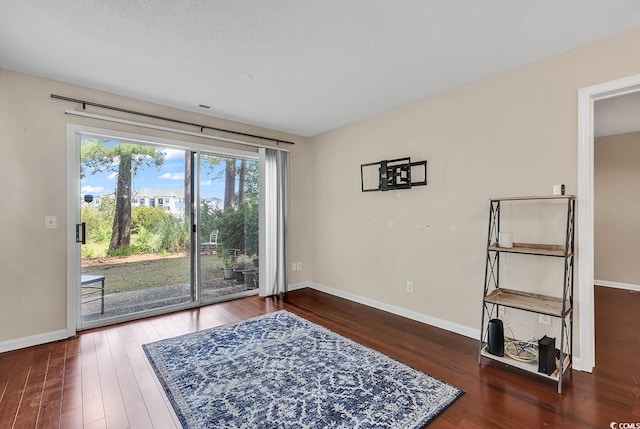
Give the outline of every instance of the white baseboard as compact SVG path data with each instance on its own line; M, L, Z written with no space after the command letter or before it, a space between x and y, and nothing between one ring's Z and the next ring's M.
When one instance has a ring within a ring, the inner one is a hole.
M311 282L303 282L289 285L289 291L300 289L307 287L352 301L407 318L471 338L478 341L480 335L480 330L476 329L445 320L426 315L402 308L366 298L326 286ZM579 356L573 356L573 369L579 371L584 371L591 372L592 368L588 369L582 368Z
M429 316L406 309L370 299L312 282L302 282L288 285L288 290L291 291L301 289L307 287L358 303L417 321L474 339L478 339L480 335L480 330L472 328L449 321ZM52 342L62 340L70 337L66 330L61 330L0 342L0 353ZM581 368L579 356L574 356L573 361L573 368L577 370L591 372L592 369ZM594 281L598 285L621 288L620 283ZM629 289L629 286L635 285L624 285L623 289ZM640 286L634 286L638 289L632 289L640 291Z
M299 283L293 284L288 285L288 291L291 291L301 289L308 287L311 287L309 283L307 282L303 282Z
M66 329L44 333L0 342L0 353L38 345L61 340L69 338L69 336Z
M445 320L426 315L396 306L373 300L326 286L311 282L304 282L288 286L290 291L307 287L339 297L407 318L475 339L479 338L480 334L479 330Z
M614 282L602 280L594 280L594 284L600 286L615 288L621 289L625 289L640 292L640 285L630 284L626 283Z
M573 360L572 367L574 370L591 373L593 370L593 368L583 368L581 364L581 361L579 356L573 356Z

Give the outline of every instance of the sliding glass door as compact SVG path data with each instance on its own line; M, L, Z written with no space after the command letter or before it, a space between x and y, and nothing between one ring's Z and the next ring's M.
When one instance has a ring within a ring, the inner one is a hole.
M201 154L199 163L200 177L200 228L201 236L200 275L201 295L203 303L214 302L221 296L255 290L258 286L258 263L259 211L258 202L259 170L257 160L220 156L212 154Z
M258 161L239 154L220 154L197 147L168 145L160 139L143 138L115 133L118 137L106 137L107 133L78 133L79 173L79 217L76 238L80 245L78 299L80 328L87 328L256 293L257 281L259 224L258 219Z

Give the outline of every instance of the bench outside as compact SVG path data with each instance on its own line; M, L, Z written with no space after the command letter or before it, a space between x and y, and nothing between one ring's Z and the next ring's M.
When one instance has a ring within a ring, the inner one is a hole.
M84 273L81 277L81 289L88 291L81 293L81 298L98 293L102 294L101 296L84 300L82 300L82 304L95 301L97 300L101 300L101 314L104 314L104 298L105 276L101 275L84 275ZM100 286L89 286L91 285L100 282Z

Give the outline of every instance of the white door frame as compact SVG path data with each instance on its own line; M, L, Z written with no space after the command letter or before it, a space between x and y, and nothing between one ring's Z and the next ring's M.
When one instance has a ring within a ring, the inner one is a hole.
M578 187L577 210L577 251L578 255L579 323L580 364L578 369L591 372L595 365L595 325L594 302L594 101L615 97L640 91L640 75L636 75L583 88L578 91Z
M81 128L73 124L67 124L67 241L67 311L66 315L67 325L67 335L70 337L76 334L79 327L80 299L78 291L80 287L80 246L77 244L75 234L76 228L76 224L80 222L78 211L80 193L80 152L78 141Z

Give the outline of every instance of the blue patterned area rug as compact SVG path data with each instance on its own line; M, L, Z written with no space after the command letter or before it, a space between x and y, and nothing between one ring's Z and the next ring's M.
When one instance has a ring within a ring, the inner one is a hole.
M144 350L157 374L184 428L374 428L421 428L434 418L463 393L460 389L436 379L286 311L281 311L236 323L143 345Z

